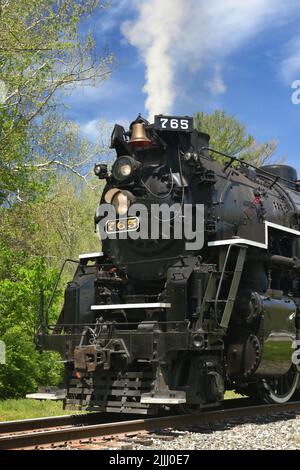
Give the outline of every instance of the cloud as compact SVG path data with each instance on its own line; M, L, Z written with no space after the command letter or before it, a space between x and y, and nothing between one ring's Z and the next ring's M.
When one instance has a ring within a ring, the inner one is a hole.
M100 129L99 128L99 120L97 119L93 119L81 125L81 130L82 134L90 140L90 141L95 142L98 140L99 136Z
M146 67L146 73L144 91L147 95L146 106L150 119L156 113L168 113L172 111L178 95L178 89L182 87L186 74L194 74L204 67L209 67L216 63L222 64L228 56L265 29L281 24L289 20L290 13L299 6L295 0L248 0L247 2L239 0L163 0L146 0L136 4L136 15L134 19L123 22L121 29L124 36L132 46L136 47ZM211 92L224 92L226 88L221 77L221 69L216 69L214 78L211 82Z
M111 0L109 3L109 8L100 11L100 13L95 25L95 33L101 35L105 35L110 32L119 27L121 21L123 21L125 15L132 15L137 7L139 0Z
M109 115L111 116L111 112L112 104L120 103L125 96L131 96L134 90L134 83L131 81L122 81L117 78L111 78L108 80L100 83L95 86L79 86L69 90L68 95L64 99L65 104L70 108L68 114L77 120L82 118L83 115L85 119L94 120L100 115L104 116L104 113L107 117L107 110L110 110Z
M285 49L285 58L281 61L280 68L280 74L281 78L285 84L289 85L295 80L300 78L300 36L292 38L294 39L289 42Z
M109 145L110 137L114 127L116 123L122 125L126 129L128 129L131 121L128 117L123 116L119 116L110 121L105 121L101 117L93 119L80 123L80 127L82 135L87 138L94 143L98 142L100 138L105 145Z
M122 84L121 82L110 77L109 79L98 83L95 85L81 86L70 89L69 96L69 101L73 101L79 104L93 104L97 102L109 101L110 100L117 95L122 95ZM123 87L125 86L127 90L128 85L124 84ZM78 92L80 89L80 93Z
M214 74L213 78L207 83L208 90L209 89L213 95L218 95L223 94L226 92L227 88L223 80L222 75L221 73L222 69L220 65L216 65L214 69Z

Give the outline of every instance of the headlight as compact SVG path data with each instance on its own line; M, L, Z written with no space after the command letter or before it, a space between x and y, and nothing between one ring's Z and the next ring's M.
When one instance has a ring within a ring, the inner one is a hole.
M96 164L94 168L94 172L96 176L100 179L106 179L108 176L108 166L105 164Z
M124 157L119 157L115 163L114 164L112 170L112 174L115 179L119 181L124 181L128 179L133 176L141 165L140 162L136 161L136 160L129 156L122 156Z
M131 175L132 173L132 167L128 164L123 164L121 167L120 165L119 172L122 177L127 177Z
M134 200L134 198L133 194L128 191L124 191L117 188L114 188L110 190L105 194L104 198L107 203L112 204L115 209L116 213L121 216L126 215L130 206Z
M202 349L204 346L204 337L200 334L196 334L193 338L193 346L198 349Z

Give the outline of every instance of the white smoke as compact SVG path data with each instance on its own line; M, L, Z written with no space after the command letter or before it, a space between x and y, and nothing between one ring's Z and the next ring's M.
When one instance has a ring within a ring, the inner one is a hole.
M136 19L124 22L122 26L122 32L131 45L137 48L140 55L146 66L146 82L144 88L147 97L145 105L150 119L156 114L162 113L167 114L171 112L174 107L178 93L178 85L182 86L183 79L180 84L176 76L179 69L184 70L189 74L197 72L201 67L215 67L215 73L211 86L216 92L225 92L226 88L221 75L221 64L228 55L232 53L246 41L253 38L264 29L271 27L275 27L275 23L282 23L288 20L288 16L294 8L298 8L296 0L246 0L142 0L136 5L137 13Z
M144 89L147 95L146 108L151 118L156 112L161 112L167 114L170 112L176 96L176 91L174 83L174 71L176 64L176 58L173 54L180 46L180 38L183 26L187 19L187 13L188 9L186 7L190 0L185 1L179 0L153 0L145 2L138 7L139 13L138 20L125 22L122 27L122 32L132 45L137 47L146 65L146 83Z

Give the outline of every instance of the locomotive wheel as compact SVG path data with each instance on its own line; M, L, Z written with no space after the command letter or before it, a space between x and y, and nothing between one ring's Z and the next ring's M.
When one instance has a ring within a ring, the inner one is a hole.
M293 365L290 370L284 375L280 377L272 379L263 379L257 386L257 394L264 402L274 404L282 404L288 402L295 394L298 388L300 375L296 368Z

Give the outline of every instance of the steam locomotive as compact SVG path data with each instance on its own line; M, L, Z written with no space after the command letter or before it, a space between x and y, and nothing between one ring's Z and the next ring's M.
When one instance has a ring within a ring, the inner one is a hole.
M286 165L270 165L259 168L209 148L209 135L195 131L191 117L156 116L152 125L139 115L127 132L120 124L114 127L110 145L116 152L116 159L110 171L104 164L95 165L95 174L106 183L95 217L95 225L102 236L102 253L81 254L73 280L66 287L63 309L55 325L49 325L47 312L41 314L37 343L39 349L59 351L65 366L66 399L64 405L66 409L82 409L109 412L155 414L163 408L178 408L191 411L220 406L227 390L235 390L240 393L269 403L285 403L298 392L300 364L295 360L300 333L300 190L296 170ZM142 228L150 217L151 206L190 208L189 215L175 210L167 216L156 216L158 231L156 237L148 235L141 236ZM195 238L200 235L203 239L200 247L185 236L177 237L174 228L186 224ZM203 209L203 220L195 224L198 207ZM149 211L129 212L134 205ZM220 162L210 156L214 153L222 155ZM111 218L109 207L114 209L115 217ZM171 234L166 236L166 226Z

